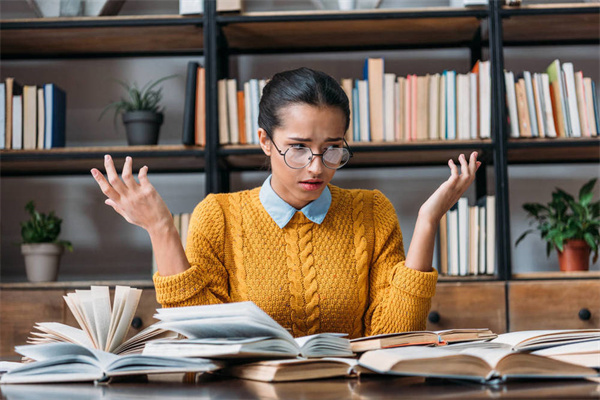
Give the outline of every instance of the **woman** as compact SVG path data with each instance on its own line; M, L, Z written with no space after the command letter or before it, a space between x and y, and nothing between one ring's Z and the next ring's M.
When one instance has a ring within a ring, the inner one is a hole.
M158 301L166 307L252 300L297 337L320 332L345 332L352 337L424 329L438 274L431 268L435 236L439 221L470 185L480 164L474 152L468 161L460 155L461 173L451 159L448 163L452 174L420 208L409 252L405 259L400 227L392 203L378 190L345 190L329 184L336 171L347 162L351 154L344 139L349 123L349 101L338 83L326 74L305 68L276 74L264 89L259 112L259 138L262 151L270 157L272 174L260 188L234 193L208 195L195 209L191 218L185 254L167 206L148 180L146 165L139 171L137 184L132 174L132 159L127 157L120 180L110 156L104 157L108 181L96 168L91 171L107 199L106 204L112 207L128 221L148 230L158 266L154 279Z

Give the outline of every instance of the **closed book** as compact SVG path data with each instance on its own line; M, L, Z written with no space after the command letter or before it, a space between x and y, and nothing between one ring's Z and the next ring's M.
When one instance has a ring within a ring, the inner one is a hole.
M238 120L239 142L241 144L247 144L246 127L245 121L246 117L245 112L246 112L245 107L245 97L244 92L245 91L241 90L237 92L237 100Z
M446 139L446 121L447 117L446 102L446 78L445 74L440 76L439 91L439 102L438 135L438 139L442 140Z
M591 78L583 78L585 96L587 111L588 122L590 129L590 134L592 137L598 135L596 124L596 118L594 108L594 97L592 91L592 82Z
M396 140L400 142L402 141L406 141L406 132L405 134L407 101L406 94L406 77L397 77L398 93L398 111L399 117L397 121L398 128Z
M31 150L36 148L37 140L37 87L34 85L25 85L23 88L23 149Z
M468 269L470 275L478 275L479 271L478 260L479 262L479 249L478 245L479 237L479 215L478 208L475 204L474 206L469 206L469 229L468 238L469 242Z
M445 139L450 140L456 140L456 71L444 71L446 82L446 135Z
M413 76L408 74L405 81L404 102L404 137L404 141L408 142L412 140L411 134L412 124L412 111L413 107L412 100L412 82Z
M356 82L356 86L352 90L352 96L353 130L353 142L360 142L360 131L361 127L360 122L360 116L359 95L358 82Z
M230 139L230 144L239 144L238 114L237 105L237 83L236 79L229 79L226 81L227 85L227 106L229 127Z
M370 141L375 142L382 142L384 139L384 108L383 104L384 100L384 60L381 58L368 58L365 62L365 67L363 79L368 81L368 101L370 124Z
M527 107L529 117L529 121L531 129L531 137L539 137L539 133L536 113L534 101L533 88L531 73L528 71L523 71L523 78L525 87L525 91Z
M470 101L470 87L469 89L470 79L468 74L457 74L456 81L456 109L457 127L456 138L460 140L468 140L471 138L470 129L470 112L471 108Z
M225 145L231 143L231 139L229 129L228 101L227 98L227 79L222 79L218 81L217 89L218 87L218 107L219 129L219 145Z
M54 83L44 84L45 116L45 143L44 148L48 149L65 146L66 138L66 110L67 104L66 93Z
M540 74L536 73L532 75L533 94L536 117L538 125L538 129L539 137L546 137L546 131L545 122L543 114L543 101L540 90L541 86L541 79Z
M5 148L10 149L14 148L13 143L13 97L16 95L21 95L23 90L23 86L12 77L8 77L5 81L6 96L5 101L6 108L5 123Z
M557 80L553 82L550 82L550 93L551 101L553 108L553 113L555 126L557 133L557 137L567 137L566 122L564 114L564 109L562 106L560 84Z
M187 70L185 94L185 98L183 118L183 124L182 143L186 145L195 145L195 116L197 93L197 72L199 65L197 62L190 61L187 65Z
M250 100L250 104L252 111L252 117L251 121L252 127L251 134L252 132L252 144L259 144L258 131L258 127L259 106L261 95L260 87L258 79L250 79L250 92L251 96Z
M485 200L486 214L486 275L495 275L496 245L496 239L495 241L496 233L496 205L495 196L491 195L487 195Z
M196 88L196 97L195 120L195 125L194 138L195 144L202 146L206 146L206 69L200 66L197 71Z
M348 99L350 112L348 128L346 132L345 137L348 143L352 143L354 141L353 124L353 83L352 79L345 78L341 80L341 85Z
M570 137L570 128L567 117L568 110L567 107L565 89L563 83L563 75L559 60L556 59L547 67L546 72L549 77L549 82L552 89L551 92L553 98L555 121L557 132L559 137Z
M418 116L418 79L417 75L413 74L410 81L411 89L411 96L410 100L411 108L411 124L410 137L412 141L418 140L417 132Z
M37 90L37 138L36 149L43 149L45 141L45 112L44 89L39 87Z
M402 137L402 109L401 100L402 102L401 85L397 80L394 84L394 116L395 114L394 120L395 124L394 125L394 141L399 142Z
M541 78L541 88L543 96L545 126L546 128L546 137L557 137L556 127L552 101L551 90L548 75L545 73L540 74Z
M491 91L490 68L490 61L480 62L479 75L479 129L479 137L482 139L487 139L491 137Z
M592 80L591 85L592 83L592 92L594 108L595 117L596 125L596 130L600 135L600 118L597 94L596 93L596 86L594 81Z
M19 150L23 148L23 124L22 95L13 95L12 98L12 149Z
M562 66L565 80L566 96L568 112L568 116L571 128L571 137L581 137L582 135L579 119L579 114L577 102L577 98L575 80L573 67L573 63L564 63Z
M480 136L478 121L479 123L479 104L478 81L478 75L474 72L469 73L470 105L470 126L469 130L471 139L478 139Z
M6 85L4 82L0 82L0 149L6 149L6 113L7 109L6 104Z
M357 80L358 87L359 109L360 133L360 137L359 141L364 142L371 142L370 131L369 113L368 86L368 81L364 80Z
M391 73L386 73L384 76L384 83L383 87L384 93L384 129L383 140L387 142L393 142L395 135L395 85L396 75Z
M486 243L487 239L486 234L487 234L486 227L486 218L485 198L483 198L483 201L479 200L477 204L478 211L479 215L479 223L478 230L479 234L478 245L478 253L479 257L478 264L478 273L482 275L486 274L486 255L487 247Z
M520 137L519 121L517 109L517 102L515 90L515 85L514 76L513 72L504 71L505 84L506 92L506 99L508 111L509 124L510 128L510 137L515 138Z
M428 124L429 116L428 118L429 100L429 75L425 76L417 76L416 81L417 88L416 93L416 139L419 141L425 141L429 139Z
M357 363L357 359L331 358L322 358L318 359L300 359L268 360L227 367L217 372L220 375L232 376L237 378L254 380L264 382L284 382L341 377L349 377L355 375L354 368Z
M252 98L251 93L250 82L244 82L244 97L245 119L245 124L246 142L249 144L256 144L253 140L253 132L252 134L253 127L252 120L253 116L252 112L253 112L251 104Z
M440 75L441 74L437 73L429 76L429 85L428 108L429 121L428 122L428 136L429 140L439 140L439 135L438 131L439 125L439 118L440 114L439 109L440 104L439 97L440 90L439 89L440 79Z
M468 269L469 251L469 212L468 199L465 197L459 199L458 203L458 231L459 253L459 275L464 276L468 275L469 267Z
M579 119L581 131L583 137L590 137L591 133L587 113L587 107L585 97L585 90L583 80L583 75L582 71L578 71L574 73L575 80L575 84L577 103L579 115Z
M449 210L448 215L448 275L453 276L459 276L459 243L458 220L458 209L456 204Z
M522 78L515 83L515 90L517 102L517 107L519 119L520 127L520 133L521 137L532 137L532 133L531 129L529 112L527 104L526 92L524 79Z

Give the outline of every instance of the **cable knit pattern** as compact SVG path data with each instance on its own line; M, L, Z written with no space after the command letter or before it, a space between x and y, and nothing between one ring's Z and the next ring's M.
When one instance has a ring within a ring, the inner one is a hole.
M360 191L353 197L352 210L352 214L354 233L354 240L356 259L355 267L358 278L356 288L358 292L358 299L360 300L354 313L353 330L352 337L358 337L362 336L363 323L362 322L366 304L368 297L368 272L367 263L368 259L367 248L367 242L365 234L364 215L363 211L364 205L364 192Z
M235 269L232 274L235 278L235 284L232 285L231 296L234 300L240 301L247 298L247 291L245 267L243 261L243 252L244 246L242 224L243 206L244 202L240 200L241 195L236 196L233 194L229 196L229 210L231 218L228 220L231 226L232 238L232 243L231 250L233 254L233 266Z
M297 336L321 332L344 332L352 337L424 329L437 278L437 272L420 272L406 267L401 231L393 206L380 191L346 190L330 185L332 204L322 224L314 224L299 211L282 230L270 217L260 202L258 188L237 193L209 195L197 206L191 218L186 252L191 268L181 274L170 276L154 275L158 301L165 307L183 306L247 300L253 301L279 323Z

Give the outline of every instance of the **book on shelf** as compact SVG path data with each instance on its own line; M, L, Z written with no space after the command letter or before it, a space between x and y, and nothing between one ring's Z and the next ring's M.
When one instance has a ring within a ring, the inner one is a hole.
M597 136L599 132L597 126L596 114L594 104L594 97L592 86L592 82L591 78L583 77L584 95L587 111L588 122L590 130L590 136Z
M197 106L199 94L197 90L198 84L198 77L199 63L190 60L187 65L187 69L185 95L185 99L183 117L183 124L182 143L185 145L192 145L196 143L195 134L196 124L200 115L197 112Z
M45 109L44 149L50 149L65 146L66 134L66 117L67 97L65 91L53 83L44 84L44 105Z
M23 149L28 150L35 149L37 144L37 86L33 85L24 85L23 90L22 106L23 114Z
M534 101L533 87L532 82L531 73L528 71L523 71L523 81L525 92L526 108L530 121L531 137L539 137L540 135L538 130L538 126Z
M23 104L22 100L23 94L12 96L12 116L11 120L12 126L12 149L20 150L23 149L23 110L22 108Z
M0 149L5 149L6 147L6 106L6 82L0 82Z
M330 378L337 377L352 377L356 375L355 367L358 361L352 358L322 358L318 359L296 359L268 360L239 365L230 366L218 371L218 375L224 375L239 378L267 382L283 382Z
M364 68L363 77L368 83L368 101L370 124L370 140L374 142L384 142L384 66L384 62L383 58L366 58Z
M585 97L585 91L583 81L584 77L582 71L574 72L575 84L575 88L577 101L577 105L579 117L581 128L581 133L582 137L591 137L591 132L589 124L589 120L587 114L587 109Z
M575 87L574 68L572 63L568 62L562 64L562 70L564 78L565 92L568 113L567 113L570 123L570 132L572 137L580 137L582 136L577 103L577 97Z
M381 374L421 376L428 377L472 380L484 383L495 383L516 378L558 379L598 377L598 372L592 368L526 352L520 352L512 350L509 345L490 342L478 342L437 347L416 347L412 346L370 351L363 354L358 361L360 366Z
M142 354L155 355L171 355L216 358L293 358L300 356L308 358L315 357L348 357L354 355L345 334L324 333L295 338L284 328L252 302L239 302L222 304L162 309L158 309L155 318L159 320L155 327L181 334L187 338L179 340L162 340L146 346Z
M109 287L105 286L91 286L90 290L77 290L63 297L68 307L81 329L57 322L37 322L28 339L27 344L38 345L57 342L65 342L85 348L96 349L120 355L137 353L141 352L146 342L161 337L176 337L173 333L164 331L155 326L150 326L126 340L141 294L142 290L124 286L116 286L113 303L111 308Z
M88 348L69 343L49 343L41 345L33 345L17 346L16 351L28 359L36 361L26 363L3 374L0 380L0 384L48 383L69 382L83 382L88 381L105 382L115 377L138 375L161 374L180 372L203 372L212 371L223 367L222 363L216 360L170 357L160 357L137 354L123 355L118 355L92 348Z
M5 149L14 149L13 140L13 121L14 113L13 108L15 101L13 100L14 96L22 95L23 85L17 81L12 77L7 77L5 80L5 88L6 92L5 103L6 108L5 123Z
M37 142L35 147L38 149L44 149L45 133L45 108L44 89L40 86L37 90Z
M453 329L434 331L415 331L387 334L383 334L372 336L353 339L350 340L352 350L357 353L373 350L404 346L425 345L431 345L438 346L464 342L490 340L499 336L486 328L480 328L478 329Z

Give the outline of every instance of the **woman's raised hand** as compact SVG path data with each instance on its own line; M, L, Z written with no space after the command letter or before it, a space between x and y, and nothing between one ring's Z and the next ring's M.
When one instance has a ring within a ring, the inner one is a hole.
M90 172L107 198L104 203L110 206L130 223L140 226L150 232L160 229L172 223L172 216L164 201L147 178L148 166L142 167L138 174L139 184L134 178L132 172L132 158L127 156L120 179L110 155L105 155L104 162L108 181L98 169L94 168Z
M443 183L421 207L418 214L437 223L441 218L460 198L475 179L476 172L482 163L477 160L477 152L471 153L468 163L463 153L459 157L459 161L461 166L460 175L457 165L451 160L447 161L451 171L451 175L448 180Z

